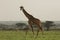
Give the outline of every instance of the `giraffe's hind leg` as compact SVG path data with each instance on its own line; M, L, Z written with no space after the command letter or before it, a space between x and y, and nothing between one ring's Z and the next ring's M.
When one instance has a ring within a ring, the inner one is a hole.
M36 20L36 22L34 22L37 26L38 27L36 37L38 36L39 32L40 29L43 34L43 30L40 20Z
M42 33L43 35L43 29L41 25L39 23L38 27L37 34L38 37L39 31L39 29Z
M36 37L35 37L36 39L39 33L40 28L38 26Z

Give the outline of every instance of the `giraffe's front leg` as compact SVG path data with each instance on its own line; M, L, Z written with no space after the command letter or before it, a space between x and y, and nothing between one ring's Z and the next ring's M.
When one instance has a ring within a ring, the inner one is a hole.
M31 28L34 36L34 31L32 26L32 22L30 21L28 21L30 28L31 26Z

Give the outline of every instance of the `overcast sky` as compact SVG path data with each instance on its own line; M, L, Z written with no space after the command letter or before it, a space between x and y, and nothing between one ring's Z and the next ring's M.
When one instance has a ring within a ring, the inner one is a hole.
M21 13L23 12L19 10L19 6L22 6L20 5L24 6L25 10L30 14L34 16L36 18L40 19L42 21L47 21L45 20L54 21L60 21L60 0L0 0L0 21L27 21L27 19L23 13Z

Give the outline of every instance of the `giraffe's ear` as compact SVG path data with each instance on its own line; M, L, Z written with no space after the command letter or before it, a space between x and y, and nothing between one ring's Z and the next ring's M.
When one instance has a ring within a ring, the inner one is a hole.
M20 8L25 8L22 6L20 6Z

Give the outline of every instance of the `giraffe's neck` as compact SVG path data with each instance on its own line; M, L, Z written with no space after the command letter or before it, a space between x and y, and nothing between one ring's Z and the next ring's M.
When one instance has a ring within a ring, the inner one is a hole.
M24 8L23 10L22 10L25 16L29 19L35 18L34 17L26 12Z

